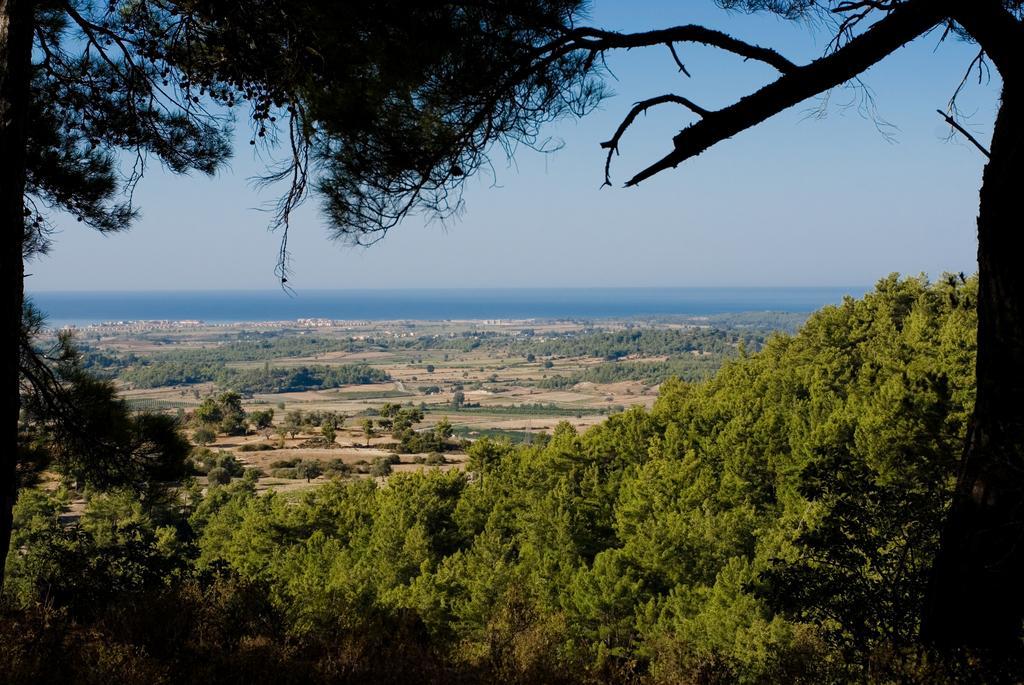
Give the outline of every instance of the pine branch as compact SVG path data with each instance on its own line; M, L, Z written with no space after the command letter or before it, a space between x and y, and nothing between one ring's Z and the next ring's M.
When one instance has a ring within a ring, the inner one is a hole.
M900 6L863 33L832 53L806 65L788 71L775 81L732 105L709 114L674 137L674 149L664 157L638 173L626 183L627 187L634 186L664 170L675 167L684 161L700 154L715 144L731 137L807 99L852 79L908 42L927 32L946 17L942 4L925 0L912 0Z

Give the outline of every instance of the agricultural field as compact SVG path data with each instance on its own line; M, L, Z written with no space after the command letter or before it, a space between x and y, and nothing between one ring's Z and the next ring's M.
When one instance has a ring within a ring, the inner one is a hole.
M465 468L467 442L484 436L519 443L543 442L560 421L584 429L632 406L652 406L662 381L675 376L694 383L708 377L729 359L760 347L771 332L796 328L802 315L764 314L647 321L445 321L276 323L190 326L177 330L142 323L89 327L73 332L87 369L114 380L122 396L132 408L178 415L206 460L206 472L223 461L236 476L248 470L258 490L301 490L336 475L370 478L408 470ZM331 441L324 438L324 420L334 428ZM406 419L397 429L392 418L397 410ZM230 395L234 408L216 405Z

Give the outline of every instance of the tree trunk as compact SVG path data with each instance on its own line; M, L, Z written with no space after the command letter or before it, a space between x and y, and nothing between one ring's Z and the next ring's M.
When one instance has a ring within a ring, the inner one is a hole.
M991 157L984 171L977 225L979 273L976 406L952 504L943 534L942 546L935 562L922 627L925 638L946 647L973 646L1000 650L1018 646L1024 609L1024 265L1019 248L1022 232L1019 173L1024 169L1024 91L1018 78L1001 70L1005 83L990 150Z
M26 130L31 78L31 55L33 35L33 0L0 0L0 318L3 346L0 350L0 589L3 583L5 564L10 543L13 509L17 485L16 478L20 395L19 382L19 342L24 291L23 247L25 235L24 196L26 177Z

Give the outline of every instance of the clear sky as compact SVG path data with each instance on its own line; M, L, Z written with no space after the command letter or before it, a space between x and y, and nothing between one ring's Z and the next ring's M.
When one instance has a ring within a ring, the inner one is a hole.
M775 77L769 68L709 49L682 47L682 56L693 78L681 76L664 47L609 55L614 96L583 121L563 121L547 130L565 146L549 156L523 150L511 165L495 156L496 178L480 177L469 181L464 216L444 226L413 216L372 249L350 248L330 241L314 198L294 218L291 240L295 288L637 286L864 285L894 270L908 274L976 271L975 219L983 156L963 141L947 141L948 128L934 111L944 106L975 53L975 47L951 39L939 45L937 32L904 48L863 76L874 95L878 117L892 125L890 141L856 108L857 92L837 89L827 103L807 102L634 189L621 189L621 181L670 150L672 135L690 121L682 110L670 106L639 120L625 137L611 173L620 187L600 189L604 155L597 143L607 139L634 101L672 91L710 108L724 106ZM104 237L66 221L50 255L28 264L28 290L274 289L277 236L267 232L268 215L258 210L275 192L253 190L248 180L263 168L242 136L231 165L215 178L169 176L154 167L135 193L143 216L129 233ZM590 23L612 29L631 31L698 22L778 50L797 62L820 56L830 36L826 31L765 16L724 13L709 0L595 0ZM970 84L961 101L973 133L987 142L998 101L998 78L989 84Z

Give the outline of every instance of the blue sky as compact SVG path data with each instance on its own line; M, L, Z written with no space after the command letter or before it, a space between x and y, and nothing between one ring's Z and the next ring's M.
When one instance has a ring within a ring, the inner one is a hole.
M614 96L588 118L551 125L547 132L565 145L549 156L523 150L511 164L495 156L496 177L479 176L468 183L464 216L445 225L414 216L371 249L354 248L331 242L314 198L295 216L290 242L293 253L293 286L303 288L639 286L863 285L893 271L913 274L976 270L975 219L983 156L961 140L947 141L948 128L938 116L974 54L974 47L951 39L939 45L937 32L906 47L863 75L877 106L876 120L859 113L857 91L838 89L825 104L811 100L634 189L602 188L603 154L597 143L607 139L634 101L669 92L682 94L709 108L724 106L775 77L769 68L706 48L684 47L681 52L693 78L681 76L664 47L609 55ZM29 264L28 290L273 289L277 236L266 231L268 216L258 209L275 197L273 190L254 191L248 179L261 171L243 132L233 162L215 178L169 176L154 167L135 193L143 215L130 233L102 237L72 222L62 222L52 253ZM632 31L685 23L702 23L776 49L797 62L820 56L830 36L826 31L766 16L725 13L708 0L629 2L595 0L590 23L615 30ZM612 167L613 180L619 183L669 150L671 136L690 120L681 110L669 107L637 120ZM988 84L971 83L960 102L972 131L987 142L998 101L998 80ZM891 141L878 131L877 119L888 121Z

